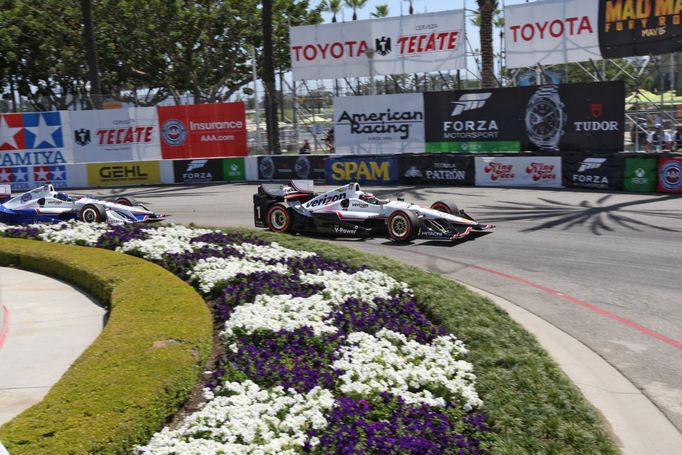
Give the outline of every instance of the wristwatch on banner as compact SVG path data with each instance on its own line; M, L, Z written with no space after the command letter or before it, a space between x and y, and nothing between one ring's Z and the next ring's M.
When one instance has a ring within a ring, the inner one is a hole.
M526 109L525 118L525 122L527 133L531 141L542 151L558 151L560 138L564 133L564 129L566 122L566 115L564 111L564 106L560 99L557 85L546 85L540 87L532 96L529 101Z

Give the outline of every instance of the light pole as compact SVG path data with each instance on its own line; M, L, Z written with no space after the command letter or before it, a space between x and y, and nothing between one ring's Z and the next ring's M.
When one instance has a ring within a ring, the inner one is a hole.
M259 114L258 94L257 81L257 67L255 50L255 46L251 46L252 72L253 82L254 104L254 108L256 128L256 139L257 147L259 154L262 150L262 142L260 129Z

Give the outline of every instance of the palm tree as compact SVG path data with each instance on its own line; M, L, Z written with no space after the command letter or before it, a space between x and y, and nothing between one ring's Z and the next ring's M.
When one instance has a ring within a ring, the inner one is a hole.
M360 9L364 8L366 6L367 0L345 0L346 5L351 8L353 9L353 15L352 20L357 20L357 10Z
M330 12L332 15L332 23L336 23L337 21L336 15L341 11L342 5L342 0L323 0L320 6L322 11Z
M480 18L480 26L481 64L481 80L482 88L493 88L497 86L494 74L493 32L493 19L494 13L498 6L498 0L477 0Z
M373 17L376 18L388 17L389 13L388 5L386 4L382 4L380 5L376 5L375 10L376 11L369 14Z

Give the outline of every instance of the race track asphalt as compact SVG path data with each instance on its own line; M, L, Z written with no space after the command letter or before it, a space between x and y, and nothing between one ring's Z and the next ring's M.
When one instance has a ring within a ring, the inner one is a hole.
M676 195L619 193L615 192L464 187L400 187L372 187L371 191L382 197L402 197L406 200L426 205L441 199L454 202L478 220L498 224L495 232L472 241L445 243L419 240L407 245L398 245L384 238L364 240L336 239L337 243L369 252L381 254L437 273L505 298L580 341L622 373L662 411L678 430L682 430L682 233L682 197ZM252 196L258 187L254 184L215 184L92 190L97 195L126 194L150 205L153 210L173 215L169 221L210 226L253 226ZM318 192L332 187L317 186Z

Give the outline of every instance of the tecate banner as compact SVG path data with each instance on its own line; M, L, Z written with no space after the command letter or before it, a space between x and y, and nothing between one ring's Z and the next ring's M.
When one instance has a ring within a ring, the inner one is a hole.
M623 157L584 157L571 155L563 157L562 168L563 166L564 183L566 187L587 188L618 190L622 190L624 182L624 168L625 162Z
M418 155L403 155L398 157L400 178L400 183L413 184L427 184L458 185L473 186L475 181L474 176L474 161L472 156L462 156L439 154L420 154Z
M453 10L434 13L296 27L290 29L292 71L294 79L326 79L428 72L465 68L465 50L466 46L464 10Z
M506 65L510 68L534 66L538 63L545 65L602 59L599 43L599 30L598 26L599 10L599 2L594 0L546 0L546 1L507 6L505 8Z
M73 162L73 157L68 112L49 112L0 114L0 167L57 165Z
M602 83L550 85L467 91L425 93L426 152L481 152L540 151L544 152L577 151L614 152L623 150L624 106L624 82L604 82Z
M424 99L421 93L406 94L336 97L333 102L335 142L335 151L339 154L360 154L365 155L380 154L419 153L424 152Z
M660 158L658 169L658 192L678 193L682 193L682 158Z
M548 187L557 188L562 186L561 157L475 157L476 186L508 186L531 187Z
M262 156L258 157L258 170L259 180L291 180L296 179L325 180L325 165L326 155L301 155L297 156Z
M330 156L326 162L326 166L327 182L331 184L341 184L349 182L358 182L362 184L387 184L398 183L398 163L396 158L392 157L338 157Z

